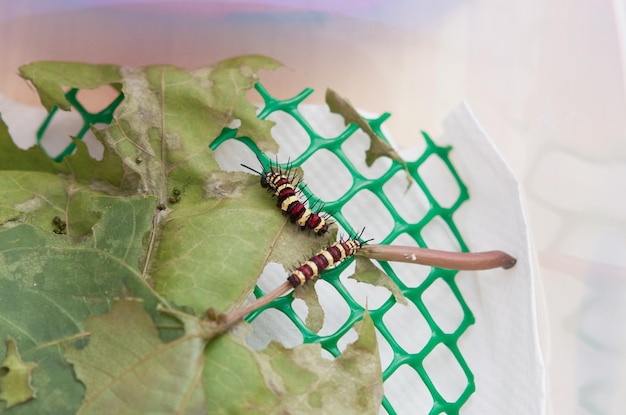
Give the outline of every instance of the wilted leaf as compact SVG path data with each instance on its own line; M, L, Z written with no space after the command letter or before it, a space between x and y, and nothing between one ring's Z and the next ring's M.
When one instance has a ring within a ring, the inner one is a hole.
M370 139L370 147L366 153L366 164L370 167L378 157L385 156L404 164L406 169L406 164L399 154L386 142L379 137L367 122L366 120L361 117L353 106L333 90L329 88L326 92L326 101L331 111L340 115L344 118L346 124L354 123L368 135Z
M407 299L405 298L400 289L390 277L377 267L367 258L360 256L355 256L356 266L355 273L349 277L359 282L367 283L376 286L386 287L392 294L397 302L404 305L408 305Z
M156 327L148 314L144 311L142 301L127 299L114 302L110 314L88 317L86 325L89 335L88 345L82 349L67 349L65 355L74 366L77 376L86 385L86 395L78 414L120 414L124 413L151 414L206 414L202 381L203 353L205 343L191 321L187 323L187 334L166 344L161 341Z
M39 365L31 362L27 363L23 361L18 350L15 340L9 336L6 343L6 356L3 362L0 363L0 400L5 400L7 408L27 401L35 397L35 390L31 384L31 379L32 371Z
M309 414L378 414L383 394L381 368L374 326L367 313L359 330L359 339L347 347L343 354L335 360L328 360L321 357L319 344L307 344L288 349L273 341L265 351L253 352L232 336L218 337L208 345L205 354L204 380L209 414L266 414L270 413Z

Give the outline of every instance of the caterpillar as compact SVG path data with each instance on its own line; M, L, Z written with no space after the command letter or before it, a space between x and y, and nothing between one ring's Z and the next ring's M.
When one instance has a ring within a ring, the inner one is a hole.
M272 166L271 164L268 170L262 163L264 171L260 172L246 165L242 164L240 165L259 175L261 186L271 192L273 192L273 196L277 197L277 205L285 215L289 217L292 223L295 223L300 226L301 230L310 229L315 235L321 236L328 232L329 227L333 222L329 222L330 215L317 213L308 207L300 200L298 187L302 181L294 172L292 175L290 167L284 170L277 166Z
M324 270L337 264L347 258L353 255L365 244L371 240L361 242L360 238L364 230L357 234L353 238L346 240L341 240L329 246L306 261L291 273L287 280L291 283L294 288L303 284L307 281L317 278Z

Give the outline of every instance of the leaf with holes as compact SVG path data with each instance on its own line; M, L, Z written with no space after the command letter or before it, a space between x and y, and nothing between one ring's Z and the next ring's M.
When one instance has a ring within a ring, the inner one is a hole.
M36 361L40 365L31 378L38 397L11 409L17 413L74 413L82 404L87 408L120 408L119 394L127 392L130 399L148 392L139 385L127 386L132 375L112 363L121 362L155 375L154 381L185 395L190 413L203 406L210 388L175 389L182 384L170 385L177 375L198 377L200 372L176 372L184 366L198 368L199 333L190 324L198 318L183 319L185 324L169 315L179 306L198 316L211 306L219 313L237 309L249 296L261 271L270 260L289 265L317 250L323 242L295 229L275 206L275 201L259 184L259 176L221 172L207 144L233 121L240 120L242 133L253 135L257 144L269 137L270 124L255 119L253 106L243 99L253 85L259 69L276 66L273 60L254 56L238 58L192 71L161 65L133 69L98 65L43 63L29 65L22 73L34 82L47 106L64 104L58 93L66 87L93 87L111 81L125 94L110 126L92 130L106 148L103 161L88 160L85 146L78 142L76 153L59 164L50 163L36 148L26 151L15 149L6 129L0 128L0 148L11 154L0 174L3 199L0 203L0 315L0 336L13 335L25 361ZM235 372L248 373L257 365L227 358L237 353L233 350L218 362L225 363L220 377ZM139 346L135 335L123 346L102 335L107 331L118 334L132 324L147 344ZM87 367L87 361L98 361L101 368L117 369L107 384ZM115 298L140 298L142 306L135 304L110 311ZM133 363L126 360L134 349L151 359ZM62 351L70 349L69 355L83 384L77 380ZM214 343L227 342L230 336L217 336L210 344L205 355ZM171 399L168 408L180 408L181 400ZM302 358L292 354L285 358L293 364ZM209 373L204 365L201 375L205 382ZM75 82L70 75L74 69L78 72ZM168 310L168 315L157 311L158 307ZM137 405L145 404L138 396Z
M95 89L105 85L116 85L120 79L120 69L118 65L104 64L98 65L74 62L40 61L20 67L19 72L22 77L32 82L40 97L43 106L49 111L56 106L66 111L70 110L70 104L65 97L63 87L72 87L84 89Z
M89 156L84 143L75 139L77 150L74 154L66 157L59 163L51 160L41 147L35 146L27 150L22 150L13 143L6 125L0 117L0 170L34 171L68 175L72 176L73 180L83 183L90 183L94 181L101 181L115 187L128 188L125 182L129 179L125 177L121 160L105 147L102 160L98 161Z
M328 360L320 356L320 344L307 344L288 349L274 342L261 352L253 352L231 335L217 338L208 345L205 354L204 380L209 414L256 414L279 413L302 414L378 414L383 394L381 370L374 325L367 312L362 322L356 326L359 336L358 340L348 346L341 356L334 360Z
M85 317L108 311L113 298L130 294L144 298L147 307L153 310L159 302L159 298L142 275L141 260L145 256L144 237L151 229L151 218L156 200L152 197L122 197L107 195L80 185L66 178L39 172L10 171L0 173L0 184L4 192L4 202L16 210L16 216L0 225L0 321L0 338L15 337L23 358L38 362L40 366L33 376L33 385L38 391L38 397L12 410L16 413L74 413L82 398L85 389L77 381L62 355L60 346L82 338ZM160 318L168 324L171 319Z
M172 414L196 414L207 413L202 382L204 340L201 336L199 320L189 319L185 322L186 334L167 343L162 343L157 329L150 317L144 310L141 301L130 299L116 301L108 314L88 318L86 325L89 335L88 345L81 349L70 348L64 353L74 367L78 378L85 384L87 392L78 413L100 414L109 413L128 413L130 407L133 413Z

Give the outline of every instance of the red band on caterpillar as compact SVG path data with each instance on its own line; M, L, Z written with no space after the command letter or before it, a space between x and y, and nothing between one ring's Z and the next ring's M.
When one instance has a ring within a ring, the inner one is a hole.
M300 199L300 191L298 187L301 181L294 172L292 175L290 168L283 170L279 167L270 165L268 170L263 165L263 171L260 172L246 165L242 164L242 166L260 175L261 186L271 192L277 199L277 205L285 215L289 217L292 223L296 223L303 230L308 229L314 232L318 236L324 235L328 230L332 222L329 222L330 215L315 212L302 201Z

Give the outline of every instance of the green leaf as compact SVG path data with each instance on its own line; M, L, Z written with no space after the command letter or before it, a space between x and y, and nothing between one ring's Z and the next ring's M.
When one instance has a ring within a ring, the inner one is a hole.
M349 277L359 282L367 283L371 285L384 287L388 289L395 298L396 301L403 305L408 305L408 302L395 282L390 277L377 267L368 259L361 256L355 256L356 266L355 273Z
M0 184L4 192L3 202L16 211L16 217L0 225L0 337L14 336L24 357L41 365L32 378L40 398L14 408L16 414L74 413L82 398L84 390L65 361L58 346L79 338L84 330L83 322L87 316L107 312L113 298L130 294L145 299L147 308L154 309L160 300L142 274L141 261L145 254L144 237L151 229L151 217L156 202L155 198L142 196L128 197L110 196L79 185L66 178L39 172L10 171L0 173ZM55 234L53 219L56 215L66 221L66 234Z
M315 288L314 282L308 282L296 288L294 292L294 298L303 299L308 310L307 316L305 322L306 326L313 332L318 333L323 326L325 314L324 310L319 302L318 294Z
M319 345L286 350L274 344L265 352L255 353L231 335L206 334L206 323L188 315L180 321L171 317L178 305L200 316L211 306L217 313L231 312L246 301L264 267L273 260L293 269L329 241L300 231L281 214L274 199L259 184L259 176L221 172L208 145L223 129L238 119L240 135L251 137L261 148L276 149L269 130L273 124L256 119L256 108L244 98L257 80L257 71L277 67L275 60L249 55L191 71L163 64L141 68L43 62L22 67L22 72L38 89L46 106L64 106L63 87L89 88L111 83L125 94L110 126L92 129L106 149L102 162L89 159L84 145L78 141L76 153L60 163L51 162L40 149L20 150L15 148L3 123L0 127L0 186L3 190L0 214L0 336L13 335L24 359L40 364L31 379L39 398L11 408L16 414L75 413L80 407L84 413L120 413L135 405L140 413L163 411L232 413L229 408L245 408L242 413L278 412L298 408L345 412L342 404L367 412L378 411L381 370L376 347L364 324L360 339L333 363L320 358ZM142 300L113 303L114 299L131 297ZM66 362L65 349L76 371ZM331 397L339 391L349 397ZM155 311L161 306L168 314ZM350 359L359 359L360 368Z
M255 352L249 349L240 341L232 336L219 337L210 342L205 352L205 365L203 375L209 414L258 414L279 413L302 414L378 414L383 394L381 369L374 326L367 313L360 327L356 327L359 334L358 340L347 347L343 354L334 360L328 360L320 356L320 344L307 344L288 349L273 341L265 351Z
M108 314L88 318L86 325L89 335L88 345L82 349L69 348L65 353L69 362L73 364L78 378L86 385L85 399L79 410L78 414L119 414L123 413L152 414L193 414L206 413L202 379L203 353L205 342L199 335L199 328L194 326L197 322L188 321L186 335L165 344L160 340L157 329L149 315L144 311L142 301L126 299L116 301Z
M51 159L40 146L34 146L27 150L23 150L16 146L11 138L7 127L0 117L0 171L5 170L33 171L53 173L59 173L71 176L73 180L82 183L90 183L94 181L102 181L114 186L126 186L123 182L128 180L125 176L121 160L105 147L102 160L98 161L90 157L85 144L81 141L74 138L77 147L75 153L64 158L63 162L56 162Z
M0 400L5 400L7 408L27 401L35 397L35 390L31 384L31 379L32 371L38 367L37 363L27 363L22 360L15 341L10 335L6 343L6 356L4 360L0 365Z
M320 241L299 230L280 214L273 198L260 186L258 176L242 173L216 172L208 176L204 187L205 195L201 201L195 204L181 202L167 218L164 227L157 261L151 272L156 283L156 290L180 305L191 306L199 315L212 306L218 313L230 311L244 302L252 292L258 278L267 264L272 261L282 263L301 257L319 248Z
M406 169L406 164L399 154L385 141L378 136L366 120L361 117L352 105L333 90L329 88L326 92L326 101L331 111L340 115L344 118L346 125L353 123L363 130L370 137L370 147L366 153L366 163L369 167L374 163L377 158L384 156L400 162L404 164Z
M19 72L22 77L32 82L38 93L44 107L49 111L56 106L66 111L70 110L70 104L65 97L64 87L73 87L83 89L94 89L119 82L120 76L120 69L118 65L104 64L98 65L74 62L46 61L40 61L20 67Z

